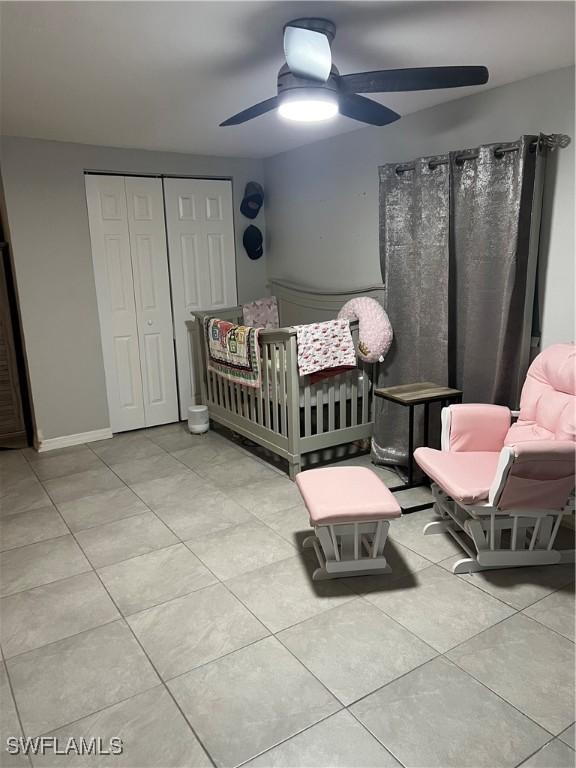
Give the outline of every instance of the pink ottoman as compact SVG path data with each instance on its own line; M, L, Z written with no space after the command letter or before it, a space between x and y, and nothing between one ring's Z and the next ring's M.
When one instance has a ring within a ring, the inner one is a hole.
M357 575L392 572L383 553L389 529L389 520L401 516L401 510L393 495L372 470L362 467L328 467L299 473L295 479L308 511L311 525L315 528L315 534L305 539L304 546L314 548L319 564L313 576L315 580Z

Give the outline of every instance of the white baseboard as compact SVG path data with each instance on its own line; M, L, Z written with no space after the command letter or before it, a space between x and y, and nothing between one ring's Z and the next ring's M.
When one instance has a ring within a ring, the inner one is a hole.
M44 452L105 439L112 438L113 434L111 428L105 428L88 432L69 435L53 438L41 440L35 447L38 452Z

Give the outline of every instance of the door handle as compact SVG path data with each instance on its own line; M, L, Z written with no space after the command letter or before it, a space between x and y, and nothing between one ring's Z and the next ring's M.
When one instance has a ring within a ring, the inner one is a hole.
M147 322L148 326L152 326L153 325L153 321L152 320L148 320Z

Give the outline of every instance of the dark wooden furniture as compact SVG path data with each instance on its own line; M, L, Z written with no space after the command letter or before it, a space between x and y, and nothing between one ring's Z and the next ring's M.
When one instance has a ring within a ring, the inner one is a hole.
M0 448L19 448L24 447L28 444L25 416L22 398L22 389L18 364L16 335L11 310L9 288L9 276L7 270L7 246L6 242L0 242Z
M414 408L418 405L424 405L424 445L428 445L429 437L429 409L430 403L439 402L442 407L452 402L461 403L463 394L461 390L443 386L430 382L419 382L415 383L375 389L375 396L408 408L409 414L408 459L408 467L407 480L399 485L389 489L393 491L404 490L421 486L425 484L424 480L414 481ZM430 503L401 508L403 512L412 512L429 507Z

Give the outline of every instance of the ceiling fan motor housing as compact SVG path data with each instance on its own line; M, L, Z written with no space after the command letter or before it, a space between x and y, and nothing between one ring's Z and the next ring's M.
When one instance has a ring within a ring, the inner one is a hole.
M277 88L277 92L279 97L285 92L301 89L318 89L321 91L326 91L336 93L338 92L338 83L339 71L333 64L327 82L297 76L293 74L286 64L278 71Z

